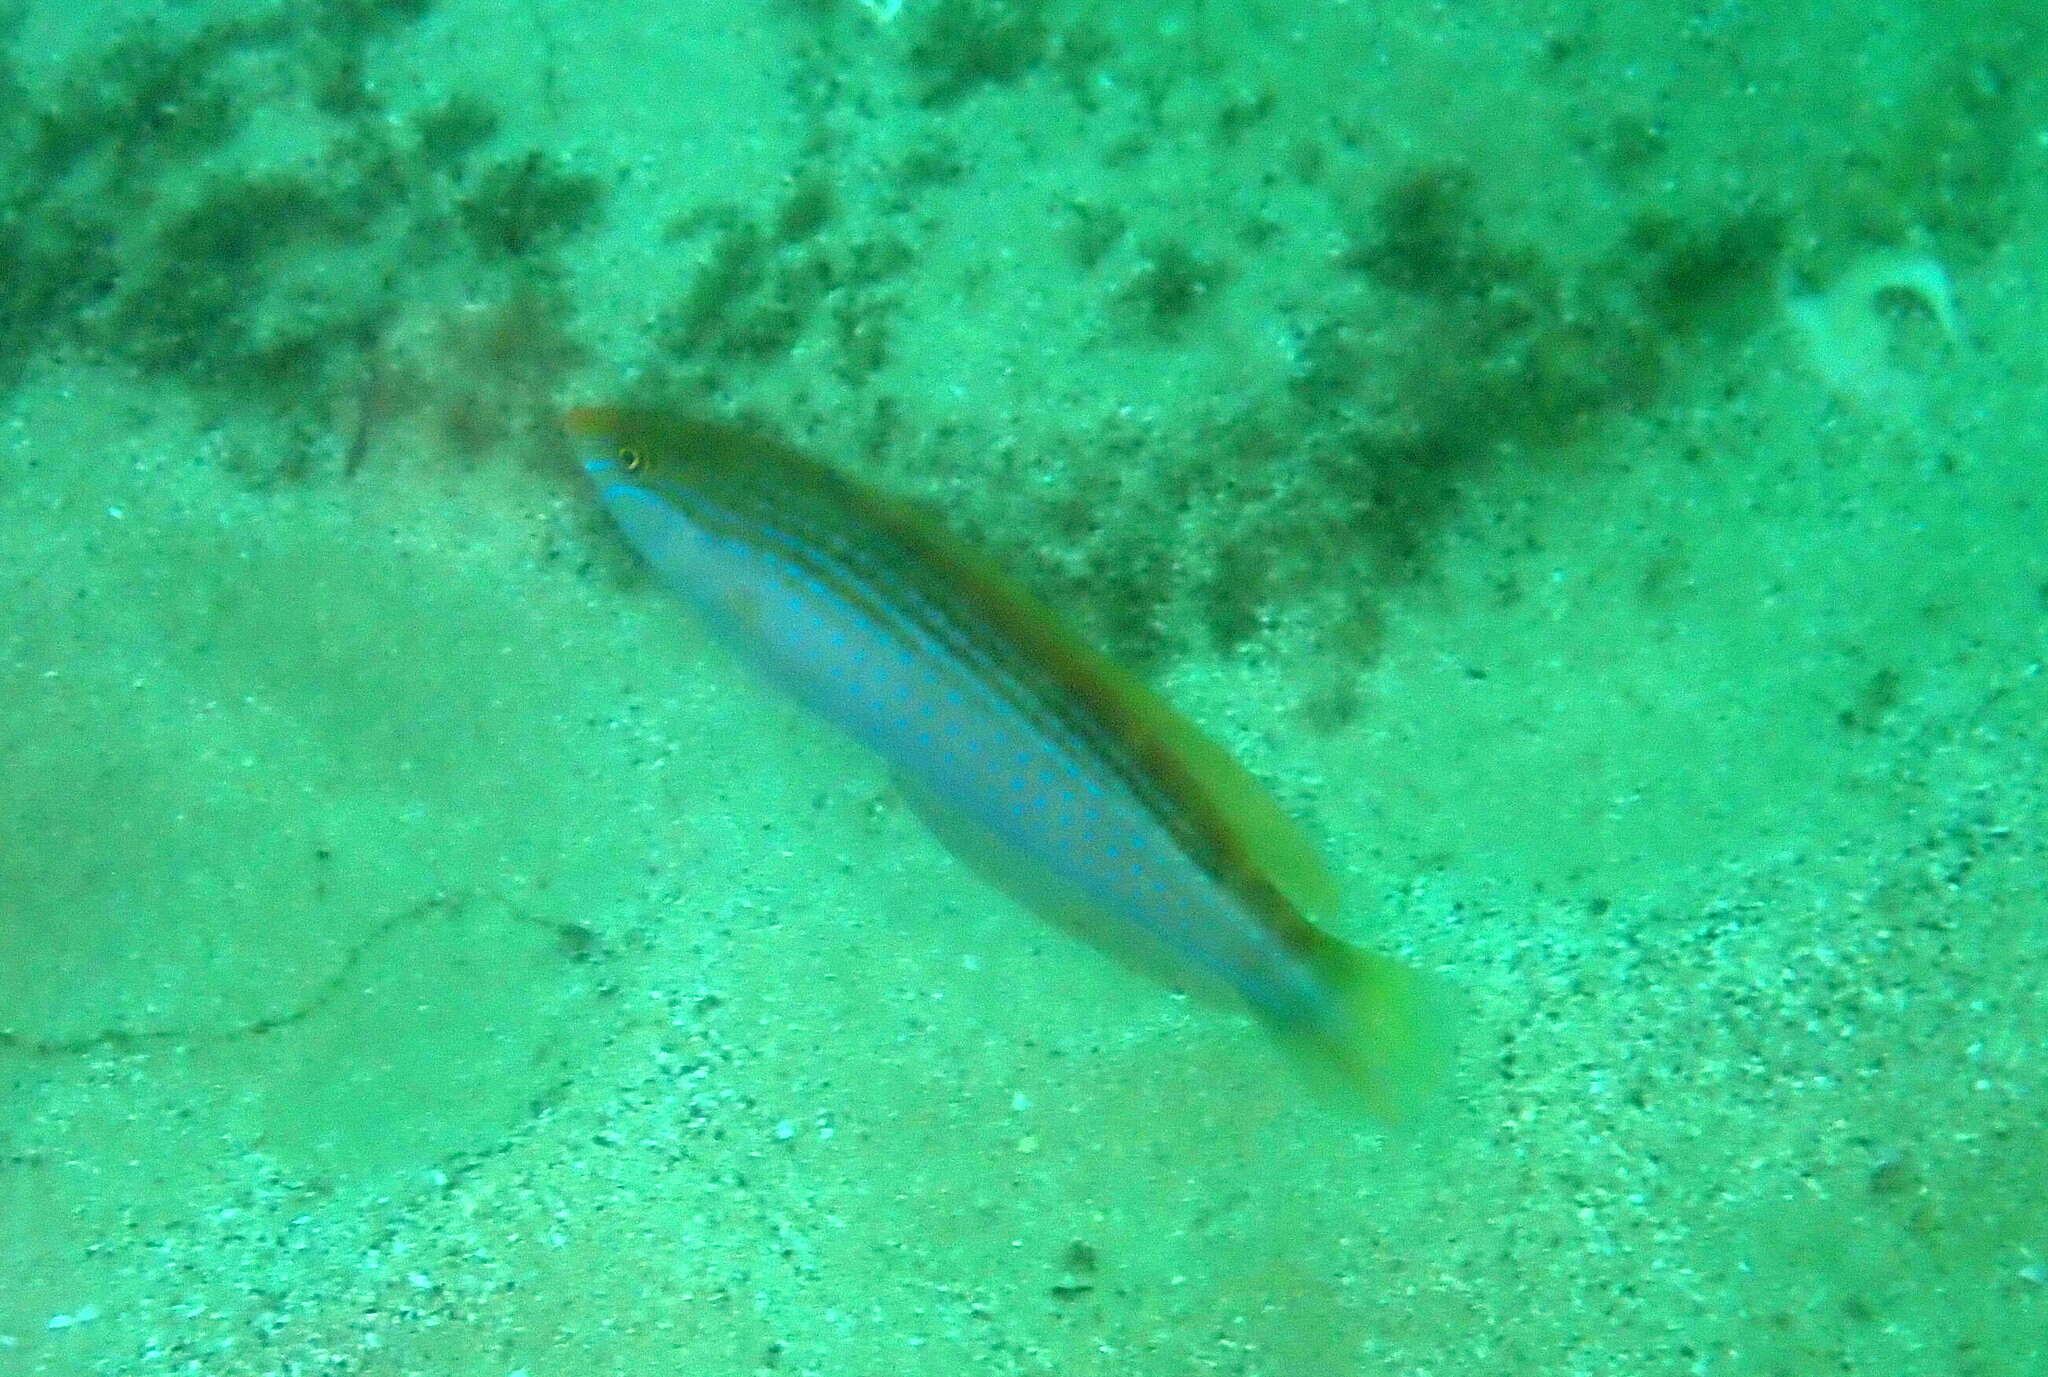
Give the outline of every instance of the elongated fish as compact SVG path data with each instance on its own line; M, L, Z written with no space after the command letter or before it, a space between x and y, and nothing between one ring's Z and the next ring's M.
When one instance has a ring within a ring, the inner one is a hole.
M1384 1120L1401 1118L1434 1079L1443 1051L1425 980L1389 959L1349 946L1312 923L1335 912L1338 887L1310 844L1251 776L1150 691L1067 631L1051 613L905 503L867 489L778 441L724 424L648 411L585 407L565 418L601 502L663 582L762 674L885 759L940 839L1015 897L1107 950L1193 991L1226 991L1272 1031L1322 1083L1340 1087Z

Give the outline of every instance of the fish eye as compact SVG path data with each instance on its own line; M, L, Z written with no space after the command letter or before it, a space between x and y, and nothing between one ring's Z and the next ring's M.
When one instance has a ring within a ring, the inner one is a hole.
M618 450L617 459L622 468L629 473L638 473L646 467L645 458L639 450L628 447Z

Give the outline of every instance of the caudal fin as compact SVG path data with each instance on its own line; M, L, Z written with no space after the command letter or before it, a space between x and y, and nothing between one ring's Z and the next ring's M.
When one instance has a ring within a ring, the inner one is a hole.
M1317 1088L1359 1106L1389 1126L1413 1121L1440 1086L1451 1060L1454 1001L1447 986L1389 958L1321 934L1312 960L1331 999L1317 1018L1275 1022L1276 1035Z

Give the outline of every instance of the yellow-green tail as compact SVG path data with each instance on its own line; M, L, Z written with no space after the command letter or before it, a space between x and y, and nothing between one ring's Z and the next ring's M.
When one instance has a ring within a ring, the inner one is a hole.
M1438 1090L1450 1066L1454 1018L1450 991L1438 981L1382 955L1354 947L1320 932L1311 960L1330 998L1320 1017L1275 1024L1276 1035L1317 1088L1363 1109L1388 1126L1412 1122Z

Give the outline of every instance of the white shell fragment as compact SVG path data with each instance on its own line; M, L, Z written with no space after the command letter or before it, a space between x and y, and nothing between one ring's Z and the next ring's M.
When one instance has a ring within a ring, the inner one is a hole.
M1878 249L1861 255L1821 292L1789 295L1786 312L1800 336L1808 362L1837 399L1863 410L1906 416L1919 411L1921 380L1898 361L1899 322L1886 308L1886 301L1903 297L1925 312L1950 346L1962 343L1961 323L1948 273L1938 259L1900 249Z

